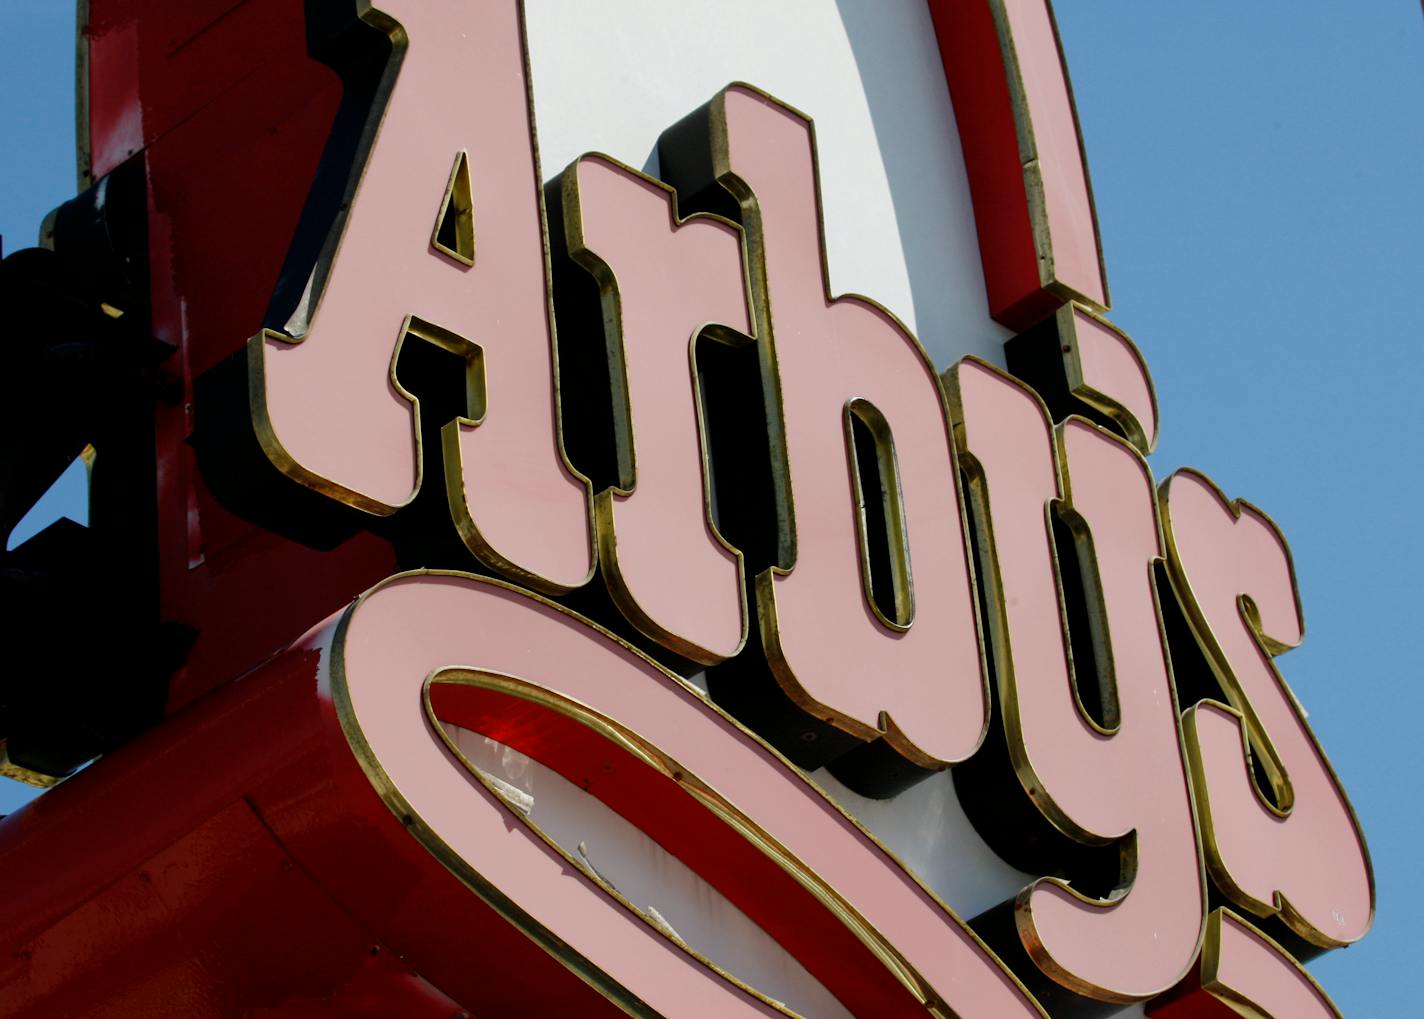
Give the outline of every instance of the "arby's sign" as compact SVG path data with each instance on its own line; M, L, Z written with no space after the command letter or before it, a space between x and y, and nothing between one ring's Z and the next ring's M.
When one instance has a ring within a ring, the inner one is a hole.
M1004 368L972 356L940 370L900 319L872 298L831 290L812 118L751 83L732 83L663 133L652 173L594 153L561 168L539 166L522 5L514 0L384 0L293 6L317 63L340 72L343 93L259 329L191 358L190 468L212 502L269 533L266 568L340 555L346 581L314 581L350 605L322 619L279 607L260 625L269 649L225 688L195 678L239 643L198 645L172 701L192 705L87 778L120 806L177 769L170 829L133 838L130 871L12 904L27 961L4 977L37 1009L76 976L38 966L34 946L83 940L86 907L166 855L217 880L227 872L198 846L251 838L332 914L311 936L373 944L371 962L298 978L249 947L231 974L190 978L211 1001L229 992L257 1014L358 1014L365 993L408 1015L797 1015L797 1010L640 905L528 812L465 751L460 732L495 741L561 776L656 843L764 931L850 1015L1078 1016L1137 1006L1162 1016L1338 1014L1300 963L1365 936L1375 909L1369 855L1349 802L1273 658L1303 639L1303 619L1286 539L1267 515L1190 469L1157 482L1146 460L1160 429L1152 381L1140 350L1113 324L1081 146L1049 6L1041 0L930 0L976 211L989 315L1013 331ZM995 854L1036 879L979 916L962 916L806 773L823 767L855 793L886 800L949 768L969 821ZM159 140L115 143L126 122L95 115L95 163L147 145L154 202L189 171ZM38 865L52 840L79 839L103 820L65 817L16 829L7 866ZM185 567L217 616L229 596L189 543ZM216 954L236 935L208 932L194 903L174 908ZM260 763L233 751L246 737L273 741ZM154 218L184 244L180 202Z

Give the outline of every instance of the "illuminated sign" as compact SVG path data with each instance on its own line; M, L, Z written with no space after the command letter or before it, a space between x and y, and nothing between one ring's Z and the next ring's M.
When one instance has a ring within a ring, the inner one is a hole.
M870 298L833 292L822 208L822 154L810 117L752 84L731 84L664 132L648 173L598 153L577 158L546 183L540 167L522 5L428 0L277 7L252 0L225 30L198 26L200 49L300 25L313 60L291 56L287 77L248 83L200 117L170 88L187 59L174 47L130 83L155 90L136 124L119 98L90 96L90 153L101 176L144 151L156 267L180 282L151 309L156 333L177 330L193 403L160 414L159 518L166 600L205 620L169 698L187 711L59 792L115 805L12 837L7 867L38 866L50 846L92 837L117 809L174 771L162 832L134 836L122 875L99 868L11 903L6 928L31 959L85 942L103 906L165 858L220 883L227 843L296 876L262 883L252 902L310 901L318 976L289 976L237 926L204 934L203 952L232 959L204 977L180 976L231 1002L334 1000L380 983L388 1008L484 1014L815 1014L820 993L852 1015L1093 1015L1142 1001L1156 1015L1209 1015L1220 1001L1276 1016L1335 1014L1295 957L1357 941L1375 907L1369 857L1350 805L1272 659L1303 636L1293 570L1283 537L1267 516L1188 470L1157 485L1145 460L1159 429L1150 374L1135 344L1112 325L1087 177L1050 9L1040 0L931 2L974 204L989 313L1012 332L1005 369L969 356L942 372L899 318ZM475 759L493 745L581 792L696 892L770 936L789 991L778 993L639 899L533 812L534 798ZM889 800L947 768L978 835L1028 882L977 917L960 913L806 772L823 767L858 795ZM250 144L268 155L323 122L324 152L292 148L315 181L299 203L278 192L225 257L189 263L210 147ZM184 20L93 4L90 87L149 30L174 43ZM267 313L242 350L222 329L245 316L178 296L223 293L224 264L266 282ZM27 963L10 980L32 1002L105 1000L102 985ZM400 959L415 984L339 954L363 938ZM189 923L220 914L196 900L176 911ZM266 250L265 275L243 262L248 248ZM295 228L280 272L270 253Z

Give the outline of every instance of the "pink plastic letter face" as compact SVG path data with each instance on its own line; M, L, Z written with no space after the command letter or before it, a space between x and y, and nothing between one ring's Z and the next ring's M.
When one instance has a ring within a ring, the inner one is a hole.
M1283 537L1270 519L1248 503L1228 500L1205 476L1184 469L1165 481L1160 492L1174 590L1230 706L1207 700L1186 710L1184 724L1211 877L1232 901L1261 918L1277 913L1296 934L1321 947L1345 946L1364 936L1373 921L1374 888L1368 853L1352 808L1271 656L1300 643L1303 629L1291 558ZM1269 802L1254 780L1249 755L1254 755L1268 777L1274 802Z
M1122 1002L1146 998L1171 987L1189 967L1197 951L1205 912L1203 879L1178 720L1152 571L1161 553L1151 474L1142 458L1126 442L1081 419L1071 418L1055 433L1043 405L1031 390L983 362L965 359L947 377L981 550L980 564L989 606L988 626L1010 759L1023 789L1050 824L1069 839L1092 846L1118 841L1122 852L1121 885L1107 900L1086 899L1059 879L1040 880L1019 894L1016 911L1020 939L1038 966L1053 979L1083 996ZM1098 675L1080 660L1076 680L1070 667L1059 561L1049 520L1055 512L1073 534ZM1078 690L1096 682L1104 708L1101 723L1085 711Z
M686 657L709 665L738 653L746 629L740 555L723 541L712 526L705 440L701 433L693 343L709 324L745 337L751 330L740 230L732 223L703 214L678 222L672 190L613 160L588 155L568 169L563 178L564 223L568 253L598 279L603 301L605 338L615 373L613 391L625 395L625 406L616 408L620 485L596 495L595 525L602 570L621 612L645 634Z
M565 610L503 585L462 575L410 574L391 579L359 600L337 627L323 673L345 734L372 783L418 839L477 894L498 897L502 915L516 927L489 936L531 937L632 1014L709 1017L775 1014L779 1011L718 974L682 942L666 935L512 814L505 802L464 770L433 729L427 712L470 710L482 687L545 706L542 717L509 704L487 715L504 741L518 740L521 717L546 731L560 713L583 721L550 747L565 754L581 728L591 774L601 770L605 757L636 783L663 783L663 798L643 820L656 824L668 813L711 813L706 836L685 848L684 862L718 882L752 918L784 886L809 897L810 913L757 919L792 951L860 1016L928 1014L929 1005L966 1017L1030 1017L1043 1015L1024 990L963 924L816 787L687 684ZM764 883L743 883L748 867L718 870L727 853L750 852Z
M1152 452L1157 439L1158 419L1155 393L1143 356L1126 334L1108 322L1074 305L1070 305L1057 314L1069 322L1066 335L1070 340L1064 351L1069 385L1074 396L1113 419L1136 448L1145 454Z
M1309 973L1284 950L1231 911L1219 908L1210 916L1203 946L1199 986L1147 1012L1154 1019L1195 1019L1244 1015L1266 1019L1341 1019L1338 1009Z
M1203 950L1206 964L1203 981L1221 1000L1247 1005L1270 1019L1339 1019L1340 1014L1328 997L1304 969L1279 947L1229 911L1219 910L1214 913Z
M556 592L580 585L592 572L587 484L566 465L558 433L543 217L518 3L513 0L473 4L449 0L388 0L362 18L389 34L400 57L383 115L377 108L367 129L375 134L363 165L356 166L350 210L287 336L268 331L250 342L253 418L269 459L292 479L365 511L385 516L411 499L422 481L416 401L394 379L395 353L411 338L440 345L466 357L473 375L482 371L486 406L468 411L483 420L452 422L445 434L446 473L456 520L467 543L483 561L526 583ZM453 194L465 237L455 249L436 244L431 228Z
M748 86L733 86L709 106L713 172L719 185L738 199L752 261L752 288L781 514L780 563L757 578L757 607L767 661L786 694L806 711L866 741L879 737L919 768L932 769L967 757L980 743L986 724L986 696L952 446L942 394L933 367L912 336L885 310L861 297L830 298L824 269L812 128L807 118ZM895 608L888 614L877 607L871 588L866 517L852 442L852 415L870 429L879 459Z

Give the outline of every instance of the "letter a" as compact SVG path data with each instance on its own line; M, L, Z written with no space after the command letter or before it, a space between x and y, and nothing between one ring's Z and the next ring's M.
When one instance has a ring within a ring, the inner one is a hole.
M395 379L396 355L407 338L436 344L466 359L470 399L466 415L445 425L443 449L452 513L465 543L486 564L525 584L556 592L580 586L592 573L588 484L567 464L560 442L542 202L518 2L386 1L359 14L365 25L388 35L394 54L382 83L389 97L375 101L362 138L369 151L357 161L347 185L348 213L333 227L301 302L282 332L266 330L249 342L249 389L254 428L267 458L283 473L306 487L370 514L387 516L412 499L422 481L418 400Z

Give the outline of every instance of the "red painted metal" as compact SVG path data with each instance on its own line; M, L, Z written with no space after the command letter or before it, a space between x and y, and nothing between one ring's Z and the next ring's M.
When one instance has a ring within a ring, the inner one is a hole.
M0 823L0 869L25 876L0 901L0 1016L454 1016L472 998L490 1015L621 1014L533 942L517 935L491 939L487 932L506 929L500 917L411 838L352 758L328 697L317 682L318 654L288 651Z
M695 864L696 872L770 934L856 1015L913 1014L920 1006L904 986L846 928L833 920L811 893L771 859L710 812L674 781L571 718L490 690L450 684L432 684L431 706L440 719L491 737L543 763L620 814L678 859Z
M211 495L196 468L191 447L193 379L242 347L260 328L342 93L335 72L308 56L301 0L218 0L177 4L148 0L91 0L86 34L89 50L90 151L96 178L141 151L148 177L151 293L155 334L179 351L170 363L183 382L183 400L156 409L161 617L194 628L197 643L169 689L173 711L269 658L304 630L395 569L394 556L386 542L364 533L332 552L317 552L231 515Z
M1048 0L928 0L954 109L970 187L991 315L1011 328L1024 329L1049 316L1070 299L1103 311L1109 303L1094 212L1067 71L1063 64Z

